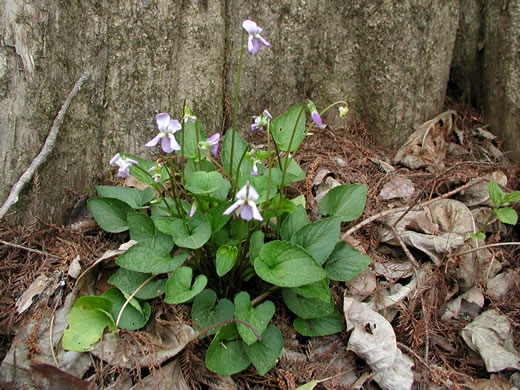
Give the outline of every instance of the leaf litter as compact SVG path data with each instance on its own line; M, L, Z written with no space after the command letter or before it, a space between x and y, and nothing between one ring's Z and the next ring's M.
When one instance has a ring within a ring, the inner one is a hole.
M277 312L272 320L282 331L285 348L277 365L262 377L252 367L232 377L220 377L206 370L203 357L212 337L195 339L188 305L167 305L159 299L152 303L152 319L143 331L106 334L91 352L63 352L60 339L67 324L67 315L77 295L101 293L110 287L108 280L114 271L113 260L124 237L103 233L85 216L64 227L51 225L35 219L25 226L0 226L2 269L0 276L2 311L0 318L2 364L0 374L2 384L18 386L50 388L49 382L66 384L67 388L122 388L227 389L364 388L400 389L411 388L510 388L518 381L520 333L520 291L519 274L520 248L516 245L479 248L487 244L518 241L518 229L494 221L486 228L487 242L467 241L467 234L479 230L489 212L488 182L492 179L509 191L518 189L519 167L504 159L500 143L473 108L460 104L420 126L397 153L373 146L374 140L363 123L314 132L303 144L297 161L307 172L306 179L290 188L291 196L305 194L309 216L316 212L319 198L339 184L362 183L368 186L366 209L359 219L342 225L342 238L373 261L367 270L348 282L332 282L335 305L344 315L345 330L333 336L311 338L298 335L290 325L294 317L290 312Z

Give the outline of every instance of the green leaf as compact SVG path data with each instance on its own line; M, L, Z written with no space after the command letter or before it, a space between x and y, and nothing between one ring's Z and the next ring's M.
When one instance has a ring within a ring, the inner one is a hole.
M104 330L107 326L113 331L115 328L115 323L110 313L112 308L112 303L108 298L93 296L85 296L79 298L74 304L68 316L69 327L64 332L62 342L63 348L67 350L83 352L92 349L91 345L97 342L102 337Z
M285 288L282 291L282 296L285 303L290 310L298 316L305 319L311 319L325 316L333 312L334 306L332 298L329 302L325 303L321 300L316 298L309 298L298 295L293 289Z
M323 380L313 380L305 384L299 386L294 390L312 390Z
M305 117L304 106L301 104L294 104L287 112L276 118L271 122L270 129L274 140L280 150L287 151L294 151L299 145L303 141L305 129ZM293 139L291 144L291 138Z
M294 213L288 215L283 222L281 226L281 230L280 232L282 239L286 241L290 241L294 233L302 227L310 223L305 208L299 205Z
M135 302L126 306L122 314L118 325L120 329L136 330L145 326L150 316L151 310L150 306L147 302L143 302L141 310L136 309L135 305L140 305L138 301L134 299L131 299ZM112 309L111 313L114 320L117 320L120 311L126 301L126 299L122 293L116 288L110 288L101 296L109 299L112 303Z
M92 198L87 201L88 209L100 227L107 232L116 233L122 232L128 230L128 225L126 219L128 214L135 211L126 203L117 199L109 198Z
M226 172L230 173L233 178L236 178L239 163L244 152L248 150L248 144L236 131L235 136L235 142L233 154L233 173L230 172L231 149L233 130L229 128L222 141L222 156L221 158L222 164ZM248 175L252 169L252 165L245 157L240 165L239 176Z
M500 207L504 202L504 193L503 191L494 180L491 180L488 187L488 192L491 200L494 204L496 207Z
M206 353L205 362L207 368L211 371L224 376L228 376L239 372L247 368L251 362L245 350L243 342L235 339L239 336L235 325L236 324L232 323L221 327L215 336Z
M119 268L110 278L108 282L127 294L131 294L143 283L152 276L152 274L133 271L123 268ZM163 294L165 289L166 279L153 279L149 281L136 293L135 298L144 300L151 299Z
M160 235L153 239L146 240L138 243L131 247L116 260L116 264L124 268L135 271L145 273L157 274L169 272L174 270L180 266L186 261L188 254L184 251L180 253L172 259L169 254L173 246L170 236Z
M163 216L170 217L179 217L181 216L178 212L174 198L166 197L158 203L154 203L151 205L152 219L155 219ZM188 215L191 208L191 204L184 200L180 200L183 215Z
M187 159L186 164L184 168L184 176L187 177L193 173L195 172L202 171L209 172L214 171L216 170L214 166L209 161L204 159L200 162L196 162L196 163L191 159ZM202 169L200 169L200 163L202 163Z
M270 301L266 301L253 308L248 292L241 292L235 296L234 305L235 303L235 318L245 321L252 325L261 336L275 312L275 305ZM257 338L251 328L250 328L244 324L236 323L237 329L245 344L249 345L256 342Z
M509 193L504 196L503 203L509 203L513 202L520 201L520 191L516 191Z
M211 196L219 200L225 200L231 186L228 180L224 179L220 173L215 171L209 172L198 171L193 173L186 178L185 188L194 195L203 196Z
M326 272L308 252L303 249L288 242L275 240L266 244L261 248L259 256L254 261L254 267L258 276L264 280L275 285L283 287L297 287L316 282L326 277Z
M337 243L333 251L326 262L325 269L330 280L337 281L349 281L359 274L371 263L371 259L367 256L359 251L351 247L345 242L342 241Z
M322 199L319 204L319 212L323 215L332 215L340 217L342 222L349 222L358 218L364 211L366 200L367 188L365 184L345 184L331 189Z
M312 319L305 319L298 317L293 322L293 326L296 331L301 334L308 337L313 337L324 336L338 333L342 331L342 317L339 311L335 310L330 314L325 316Z
M294 159L291 159L288 166L284 182L284 186L287 186L295 182L302 180L307 176L305 172ZM281 164L276 165L276 168L280 169L280 172L283 172L283 168L285 167L287 157L281 159Z
M486 239L486 235L482 232L477 232L479 233L471 233L470 236L471 239L475 239L483 241Z
M228 208L228 204L223 204L218 206L210 208L205 214L209 222L211 229L211 233L213 234L217 232L224 227L231 217L231 215L224 215L223 212Z
M172 236L176 245L183 248L197 249L203 246L208 241L211 236L211 228L206 216L199 212L197 212L186 220L187 228L182 219L178 218L165 217L157 218L154 221L157 228L162 232Z
M198 330L205 329L217 323L227 320L233 319L234 315L234 306L232 302L226 298L219 300L218 304L216 304L217 296L213 290L205 289L195 297L191 312L192 319L194 323L198 324L202 328L194 327ZM219 328L215 328L207 332L208 335L215 334Z
M147 189L143 190L131 187L111 186L97 186L96 189L100 196L104 198L112 198L117 199L126 203L134 209L140 208L146 203L153 199L153 189L149 187Z
M264 244L264 239L265 235L262 231L258 230L259 231L256 231L251 235L250 242L249 250L250 254L250 260L252 264L254 260L254 259L259 256L260 251L262 247Z
M232 269L235 264L237 259L238 251L236 246L225 245L218 248L216 255L216 270L217 274L221 277L226 274Z
M142 241L153 238L156 234L156 229L153 220L148 216L140 212L130 213L127 216L127 222L129 227L130 235L130 239L137 241Z
M329 283L329 279L325 278L317 282L298 287L292 288L294 292L302 296L310 298L317 298L327 303L331 301L332 297L330 292Z
M249 345L245 344L244 347L247 355L260 375L263 376L276 365L278 359L281 355L283 347L283 337L279 329L273 325L269 325L262 336L262 340Z
M184 266L180 267L171 275L166 283L165 293L166 292L164 302L171 304L175 304L187 302L200 293L205 287L207 283L207 277L201 274L196 277L192 285L193 270L189 267Z
M512 225L516 225L518 218L517 212L512 208L510 207L502 207L497 209L493 209L499 220L504 223Z
M189 121L183 124L183 130L176 133L175 136L179 144L185 148L175 152L179 155L183 155L188 158L195 160L199 159L198 158L198 153L197 132L196 134L198 128L199 140L200 141L206 140L207 136L203 131L203 127L201 121L197 119L195 123ZM201 152L200 152L201 159L205 155ZM184 143L182 142L184 137Z
M330 217L321 219L312 223L306 224L293 234L291 238L291 243L300 246L305 249L317 260L320 265L324 263L332 251L339 237L341 221L338 217Z

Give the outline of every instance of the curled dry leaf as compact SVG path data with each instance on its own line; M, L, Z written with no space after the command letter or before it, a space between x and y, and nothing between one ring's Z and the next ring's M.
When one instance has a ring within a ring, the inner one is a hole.
M520 356L514 347L511 331L511 326L508 318L493 309L486 311L477 317L461 331L461 336L469 347L480 354L486 366L487 372L498 372L510 368L520 370Z
M497 300L503 299L508 293L512 291L515 281L515 273L509 269L508 271L500 273L493 278L487 281L486 290L486 294L490 299ZM518 280L518 275L516 275L516 279Z
M457 114L455 111L447 111L440 114L434 118L422 124L414 133L410 135L406 143L399 149L394 158L394 163L401 163L405 166L411 169L416 169L425 167L428 171L435 172L442 171L445 166L444 162L447 148L447 139L454 127L454 120Z
M469 207L480 205L494 206L493 205L489 198L489 194L488 189L490 180L494 180L499 186L505 187L507 184L507 177L504 172L499 171L495 171L486 175L485 174L486 179L475 184L467 188L463 191L461 191L457 199L461 201Z
M446 310L441 318L444 322L452 318L459 316L459 314L466 314L474 318L480 311L484 305L484 296L478 287L474 285L474 287L467 291L463 294L451 301L446 305Z
M390 323L382 316L373 310L366 304L360 303L349 297L344 298L344 310L348 331L352 330L347 348L366 361L375 374L373 378L383 389L402 390L410 390L414 381L413 361L398 349L394 331Z
M409 199L414 193L415 189L412 181L405 177L397 175L398 176L392 176L390 180L384 186L380 192L379 196L380 195L382 199L387 200L397 198Z

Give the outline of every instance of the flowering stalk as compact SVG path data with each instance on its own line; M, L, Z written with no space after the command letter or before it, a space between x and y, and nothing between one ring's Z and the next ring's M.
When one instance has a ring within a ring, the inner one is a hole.
M268 117L267 126L267 135L268 155L267 161L268 163L268 179L267 188L266 201L269 201L270 197L272 173L271 148L270 127L270 120Z
M236 124L237 113L238 109L239 97L239 90L241 74L241 70L243 62L244 47L246 31L242 29L240 52L238 67L237 72L237 78L234 97L232 119L232 139L231 143L230 166L229 164L230 170L230 174L233 175L233 161L235 140Z
M199 136L199 122L197 121L195 121L196 142L198 146L200 141ZM202 161L200 152L200 148L197 147L197 154L199 165L199 170L202 171L203 169L202 165Z

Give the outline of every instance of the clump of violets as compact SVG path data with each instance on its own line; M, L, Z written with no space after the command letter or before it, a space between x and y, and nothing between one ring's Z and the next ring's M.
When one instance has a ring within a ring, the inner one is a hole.
M240 217L245 220L248 221L252 219L262 221L263 219L259 211L255 202L259 197L257 191L248 183L237 192L236 197L236 202L232 204L229 208L225 210L223 214L226 215L230 214L239 207L240 209Z
M119 166L119 168L117 176L121 178L126 178L130 176L129 167L133 164L137 164L139 163L135 160L128 158L122 157L118 152L110 161L110 165L115 165Z
M151 147L156 146L160 140L162 150L166 153L170 153L177 150L180 150L181 148L176 139L174 134L179 131L180 131L182 127L178 120L171 119L169 114L165 113L161 113L156 115L156 120L159 132L156 136L145 145Z
M271 47L271 44L263 38L260 33L264 30L258 26L254 21L250 20L245 20L242 25L244 29L248 34L248 51L253 54L257 53L260 49L262 44L267 47Z
M264 110L262 114L259 116L253 116L254 122L251 126L251 130L256 131L256 130L260 130L266 127L268 123L272 118L271 114L266 110Z

